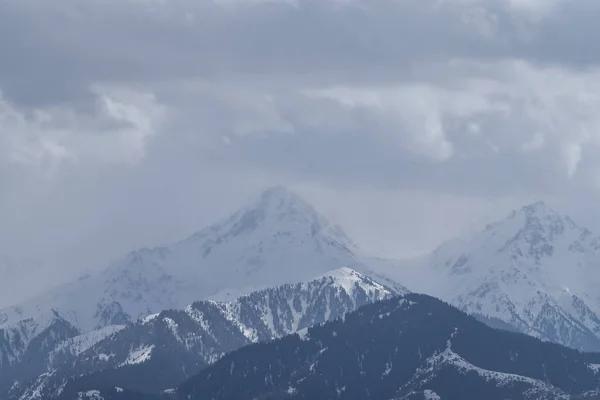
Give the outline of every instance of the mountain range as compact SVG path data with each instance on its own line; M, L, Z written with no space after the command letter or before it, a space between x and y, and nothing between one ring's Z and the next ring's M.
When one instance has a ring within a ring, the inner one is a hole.
M227 353L252 343L269 341L339 317L364 305L406 293L406 289L398 285L385 286L360 273L345 267L311 281L256 291L230 302L220 302L212 300L197 301L182 310L167 310L147 316L125 326L117 325L71 337L64 335L42 348L35 344L35 356L6 370L0 380L4 385L6 399L53 399L59 395L70 378L84 375L96 381L109 382L113 386L142 391L160 391L174 386L204 369ZM51 330L44 338L61 331Z
M168 389L206 369L230 352L255 342L267 342L339 317L366 304L411 291L431 295L445 301L490 326L587 351L600 351L600 296L595 289L600 283L600 239L567 217L557 213L543 202L533 203L482 229L479 233L444 243L429 255L415 260L386 260L365 256L341 229L331 224L299 196L281 187L273 187L228 218L175 243L132 252L95 275L87 276L0 311L0 398L24 400L51 399L64 392L68 380L79 377L111 387L116 396Z
M579 399L599 399L600 354L587 354L555 344L544 342L527 335L493 329L440 300L424 295L408 294L365 306L341 318L271 342L247 346L229 354L176 388L154 395L126 391L118 387L108 387L92 379L74 380L65 387L61 400L92 399L116 400L125 399L156 400L160 399L187 400L287 399L402 400L442 399L447 400L482 399L498 400Z

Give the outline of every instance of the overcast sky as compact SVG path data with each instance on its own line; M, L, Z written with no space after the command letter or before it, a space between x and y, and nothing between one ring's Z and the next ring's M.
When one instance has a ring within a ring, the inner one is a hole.
M600 192L600 52L600 1L596 0L0 0L0 268L6 268L0 286L0 304L17 300L86 269L101 267L128 250L179 239L230 212L269 185L282 184L302 194L333 221L341 225L367 253L401 258L427 252L441 242L528 202L542 198L600 233L597 209Z

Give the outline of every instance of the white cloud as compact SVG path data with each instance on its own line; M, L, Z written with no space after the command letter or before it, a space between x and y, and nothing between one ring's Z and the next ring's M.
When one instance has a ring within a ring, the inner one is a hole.
M414 152L428 158L433 161L444 161L451 157L454 151L453 145L446 136L443 119L451 116L466 117L490 106L478 102L481 98L473 98L467 93L463 93L448 91L444 89L427 85L407 85L390 88L374 87L337 87L306 92L311 96L333 99L351 109L365 109L375 114L377 119L390 126L383 132L398 138L399 143Z
M563 153L566 174L573 177L582 159L581 145L587 144L590 148L590 157L595 157L600 150L600 116L596 111L600 106L600 70L572 71L556 68L540 68L528 63L514 60L498 63L482 63L463 60L451 63L452 69L463 77L441 84L424 83L418 84L411 83L384 87L337 87L312 91L311 95L334 99L350 110L367 110L375 114L382 124L387 123L398 129L389 129L389 134L397 135L410 150L436 161L449 160L454 154L468 151L460 146L466 136L482 139L495 152L521 150L527 152L547 148L548 162L552 162L552 150Z
M536 132L531 138L530 140L525 142L522 146L522 150L526 152L532 151L539 150L543 148L546 142L545 135L540 132Z
M52 177L64 163L86 163L93 162L115 164L135 164L143 155L147 141L159 131L160 123L164 119L166 111L151 94L126 90L111 90L97 88L96 92L98 96L97 105L92 114L76 111L68 107L52 107L37 109L31 111L19 110L0 95L0 159L26 167L33 168L47 177Z
M567 172L569 177L573 177L577 171L579 165L582 159L582 148L580 144L576 143L571 143L564 146L563 150L564 160L567 168Z
M161 131L161 124L167 116L167 110L165 106L158 103L153 93L148 93L125 89L116 89L96 88L100 111L107 120L121 125L101 135L96 136L97 140L93 144L82 143L83 151L90 153L96 153L99 149L98 156L112 162L125 162L131 164L138 162L143 156L148 140Z
M499 23L497 15L487 10L483 7L472 7L463 11L462 18L463 21L468 27L487 39L493 38L498 33L498 23Z

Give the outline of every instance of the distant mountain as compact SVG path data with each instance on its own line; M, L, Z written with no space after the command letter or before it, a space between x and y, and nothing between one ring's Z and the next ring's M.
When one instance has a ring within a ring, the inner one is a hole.
M0 328L32 317L39 322L52 320L51 309L82 332L89 331L109 325L122 324L164 309L184 307L194 301L228 290L249 292L253 290L311 279L328 271L357 263L354 245L340 229L332 225L297 195L281 187L275 187L265 191L256 201L240 210L224 221L202 230L182 241L166 246L132 252L97 275L83 277L77 281L59 287L21 304L0 311Z
M489 225L476 235L453 240L439 247L431 256L412 267L390 266L379 268L380 272L405 282L411 290L430 294L443 299L465 311L488 321L503 322L515 329L542 339L584 350L600 350L600 239L568 217L558 214L542 201L512 212L506 219Z
M185 400L292 399L398 400L429 399L459 400L470 399L511 400L528 399L598 399L600 382L600 354L586 354L563 346L543 342L526 335L493 329L440 300L424 295L409 294L402 297L367 305L346 316L272 342L247 346L231 353L175 389L159 395L139 395L142 400L169 399ZM102 383L76 379L64 388L62 400L90 398L87 394L93 391L107 400L121 399L117 388L102 388Z
M0 391L13 384L12 375L8 370L16 370L36 359L35 365L42 365L41 359L47 357L35 341L39 334L44 333L61 340L95 332L111 332L101 328L122 326L153 313L168 309L180 309L197 300L212 298L233 297L259 289L309 280L333 270L348 266L359 269L360 263L353 244L340 229L332 225L297 195L281 187L267 189L254 201L225 220L202 230L182 241L163 247L134 251L96 275L82 277L78 280L56 288L20 304L0 310ZM26 367L30 374L37 376L37 367Z
M90 374L88 379L101 380L110 386L143 391L158 391L173 387L205 368L229 352L249 344L271 340L341 316L363 305L405 293L406 289L381 285L370 278L348 268L342 268L310 282L284 285L251 293L232 302L198 301L182 310L168 310L148 316L113 332L107 337L95 342L89 334L62 342L52 351L44 364L36 369L39 376L27 383L20 377L21 384L14 386L10 392L10 398L25 400L43 399L48 400L55 397L68 379Z
M528 205L473 235L444 243L432 255L409 262L363 258L350 240L298 196L278 186L264 192L259 199L221 223L213 225L180 242L168 246L134 252L96 276L86 277L22 304L0 311L0 399L5 392L19 400L42 399L61 391L64 381L78 374L87 374L85 379L125 390L114 392L120 397L130 389L158 390L171 387L238 347L284 335L351 310L364 302L355 297L351 305L343 296L329 295L329 308L309 309L308 298L317 306L324 302L308 296L305 287L294 289L294 284L333 274L337 276L324 293L338 291L340 274L385 287L386 292L404 293L405 289L396 282L408 285L411 290L439 297L490 326L515 331L582 350L600 350L600 264L600 238L541 202ZM251 292L259 292L257 303L245 308L236 301L225 304L214 300L229 300ZM289 296L302 298L287 305L271 300L286 295L268 290L290 283ZM205 326L204 316L210 316L210 324Z

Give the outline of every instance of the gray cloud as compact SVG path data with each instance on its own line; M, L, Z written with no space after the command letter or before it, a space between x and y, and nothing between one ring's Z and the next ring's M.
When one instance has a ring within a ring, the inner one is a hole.
M0 302L11 301L87 268L97 268L131 248L175 240L228 213L266 185L280 182L300 191L355 236L368 252L396 256L415 255L491 216L496 217L526 201L544 198L599 228L593 216L600 182L600 116L600 62L595 42L600 6L595 0L422 0L366 2L360 0L228 1L7 0L0 3L0 215L0 258L13 270L34 271L44 277L35 288L12 284Z
M597 63L597 43L588 39L596 34L595 18L600 12L600 6L592 0L540 2L541 6L523 6L524 2L504 0L406 1L401 2L383 1L374 3L307 0L289 3L281 1L254 4L180 0L163 1L87 1L61 0L58 4L29 0L23 2L10 0L0 4L0 52L9 55L0 67L0 77L4 90L19 101L36 103L81 98L90 82L112 80L128 82L203 76L210 79L242 74L306 75L331 82L353 79L384 81L406 79L419 74L414 67L427 62L441 62L454 57L483 59L520 58L532 61L582 67Z

